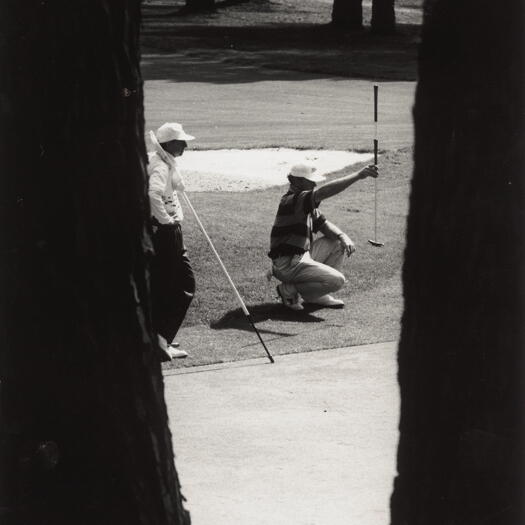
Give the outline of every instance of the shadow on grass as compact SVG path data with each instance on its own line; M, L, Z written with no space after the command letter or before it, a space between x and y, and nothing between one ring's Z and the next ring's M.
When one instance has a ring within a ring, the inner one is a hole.
M306 305L303 311L296 312L275 303L265 303L259 305L249 306L248 309L259 333L268 336L263 339L266 344L278 341L283 338L291 338L308 334L329 328L342 328L343 325L331 322L326 322L325 318L313 314L323 308L310 305ZM260 342L255 336L254 329L240 308L228 312L219 320L211 323L210 327L216 330L227 329L240 330L253 333L254 337L252 342L242 345L239 349L244 349L259 346ZM297 325L301 329L288 332L269 329L256 325L265 321L288 322L293 323L294 329Z
M202 9L196 8L188 8L187 5L183 5L179 6L174 9L174 5L154 5L142 4L142 14L143 18L163 16L164 17L184 17L188 15L209 14L215 13L220 9L226 8L242 4L249 3L249 0L217 0L212 8L206 8Z
M276 321L296 323L322 323L326 319L312 314L318 309L309 307L302 311L297 312L275 303L265 303L247 307L252 319L255 324L267 321ZM218 320L211 323L210 327L215 330L228 329L233 329L249 331L254 331L251 325L240 307L228 312ZM257 327L259 332L284 337L291 337L297 335L296 333L283 332L279 332Z
M388 81L417 80L417 50L420 26L410 24L398 25L398 32L392 36L376 36L367 31L355 34L342 34L334 31L330 24L282 24L271 26L231 27L227 26L175 25L168 27L152 27L143 31L142 44L152 52L143 56L141 68L145 80L164 80L174 82L205 82L221 84L254 82L264 80L306 80L322 76L327 77L356 78Z
M264 342L267 344L272 343L279 340L284 337L296 337L300 335L311 335L315 332L329 328L344 328L344 325L340 324L332 323L326 323L321 326L317 325L301 330L301 332L291 334L277 335L274 337L264 338ZM247 348L259 346L260 344L259 340L255 339L253 342L242 345L239 349L247 349ZM259 332L274 334L277 332L266 331L259 329Z

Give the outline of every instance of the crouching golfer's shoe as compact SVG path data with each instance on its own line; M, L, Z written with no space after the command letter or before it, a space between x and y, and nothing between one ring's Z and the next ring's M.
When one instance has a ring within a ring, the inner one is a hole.
M310 304L320 306L337 309L344 308L344 301L335 298L327 294L314 299L308 300L307 303Z
M276 288L278 295L282 302L284 306L290 309L295 311L299 311L304 310L300 299L299 294L296 293L292 295L286 295L282 289L282 285L278 285Z

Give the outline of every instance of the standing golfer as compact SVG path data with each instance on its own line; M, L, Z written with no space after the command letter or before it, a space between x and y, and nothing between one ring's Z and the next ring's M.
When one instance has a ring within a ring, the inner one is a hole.
M158 335L159 345L164 354L162 360L185 357L188 355L185 351L178 349L174 339L182 323L195 292L195 281L192 269L184 246L181 225L183 218L183 213L176 191L184 191L183 179L177 167L176 158L181 156L187 146L187 141L194 140L193 136L186 134L179 123L164 123L155 133L149 132L155 150L149 154L148 174L149 178L149 195L153 226L153 242L155 254L152 264L152 299L154 327Z
M341 192L358 180L378 176L377 166L371 165L356 173L336 179L316 189L317 183L326 179L322 176L314 173L316 168L307 164L299 164L292 167L288 176L290 184L288 191L281 199L271 233L271 242L269 256L273 260L272 269L273 275L282 282L276 287L279 296L285 306L294 310L303 310L302 302L333 308L344 308L344 302L329 295L341 288L345 281L345 276L340 272L345 254L349 256L355 251L355 246L350 238L321 214L318 207L323 200ZM314 240L312 235L320 231L323 235Z

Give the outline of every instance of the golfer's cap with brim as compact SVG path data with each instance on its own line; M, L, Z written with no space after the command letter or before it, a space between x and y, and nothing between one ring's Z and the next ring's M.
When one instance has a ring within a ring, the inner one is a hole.
M291 176L303 178L312 182L320 182L325 180L325 176L313 173L316 171L316 167L310 164L304 163L300 163L292 166L290 169L289 173Z
M159 143L164 143L169 142L174 140L185 141L190 141L195 139L195 137L186 133L183 129L182 125L178 123L165 123L158 128L155 134L157 139Z

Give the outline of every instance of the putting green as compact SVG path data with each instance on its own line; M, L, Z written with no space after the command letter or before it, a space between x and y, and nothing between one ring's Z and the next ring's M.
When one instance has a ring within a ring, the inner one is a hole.
M197 59L181 54L144 54L142 67L145 71L145 105L146 129L155 129L166 121L178 121L196 138L191 147L197 149L290 147L290 148L371 151L374 137L373 108L373 82L369 81L304 73L255 68L235 68L216 60ZM412 110L415 82L396 81L379 83L379 117L378 136L380 150L391 150L412 145L413 137Z

